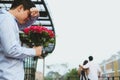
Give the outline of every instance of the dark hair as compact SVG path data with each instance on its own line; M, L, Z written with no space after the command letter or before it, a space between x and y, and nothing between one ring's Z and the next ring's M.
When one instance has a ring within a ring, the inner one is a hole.
M90 62L91 61L93 60L93 56L90 56L88 57Z
M14 0L10 9L14 9L21 5L23 5L24 9L24 10L28 10L33 7L35 7L35 4L30 0Z
M83 63L83 65L86 65L88 62L88 60L85 60Z

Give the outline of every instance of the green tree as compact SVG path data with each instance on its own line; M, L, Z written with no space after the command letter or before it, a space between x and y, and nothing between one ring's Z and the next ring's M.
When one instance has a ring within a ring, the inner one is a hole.
M77 69L75 68L74 68L70 70L64 75L64 80L79 80L78 73Z

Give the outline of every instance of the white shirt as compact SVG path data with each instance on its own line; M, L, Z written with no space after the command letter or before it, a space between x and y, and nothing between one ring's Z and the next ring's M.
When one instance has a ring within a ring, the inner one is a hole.
M101 70L98 64L97 64L92 61L90 61L90 62L83 66L83 68L89 68L89 72L88 77L90 80L98 80L98 72L101 72Z

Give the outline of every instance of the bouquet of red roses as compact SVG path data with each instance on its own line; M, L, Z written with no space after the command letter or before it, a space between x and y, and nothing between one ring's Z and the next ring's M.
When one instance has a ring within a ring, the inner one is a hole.
M49 44L54 42L54 38L55 36L52 30L49 30L48 28L41 26L29 26L31 27L24 28L23 33L24 31L24 33L20 35L21 41L24 43L29 44L33 46L40 46L47 47Z

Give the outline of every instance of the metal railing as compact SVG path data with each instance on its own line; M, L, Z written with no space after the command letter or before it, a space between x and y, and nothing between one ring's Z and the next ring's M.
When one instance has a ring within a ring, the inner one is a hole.
M29 58L26 58L24 64L25 76L24 80L35 80L35 75L37 64L38 58L34 57L35 58L31 57L27 57Z
M120 80L120 76L112 76L110 77L100 77L99 80Z
M120 76L114 76L108 77L102 76L104 77L100 77L99 80L120 80ZM67 80L79 80L79 77L77 76L69 76L68 75Z

